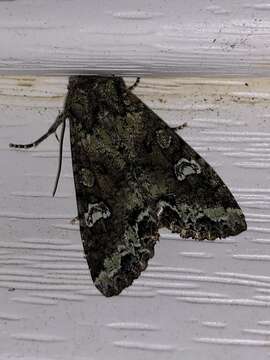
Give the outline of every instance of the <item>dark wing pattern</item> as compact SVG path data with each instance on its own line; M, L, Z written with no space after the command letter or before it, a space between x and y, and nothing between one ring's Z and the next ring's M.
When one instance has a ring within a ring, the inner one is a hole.
M154 256L154 247L159 237L158 228L166 227L183 237L190 237L200 240L206 239L212 240L238 234L247 228L243 213L229 190L213 169L171 128L139 99L127 89L122 78L114 77L107 78L99 77L70 77L65 111L69 114L70 124L72 158L81 235L86 257L95 286L106 296L117 295L134 281L147 266L148 260Z

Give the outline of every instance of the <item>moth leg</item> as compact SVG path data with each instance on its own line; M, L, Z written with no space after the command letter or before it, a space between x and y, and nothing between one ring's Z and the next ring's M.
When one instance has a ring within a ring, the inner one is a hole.
M59 147L59 158L57 174L53 191L53 196L55 195L57 188L61 172L62 164L62 158L63 146L64 136L66 125L66 119L64 118L62 126L61 134L60 138ZM56 132L55 133L56 135Z
M58 142L59 143L60 142L57 132L55 132L54 134L56 138L56 139Z
M184 123L178 126L170 128L173 129L175 131L180 130L188 126L187 123L187 122Z
M79 221L79 217L77 214L77 216L70 220L70 223L73 225L77 222Z
M57 128L54 133L56 139L59 144L60 142L60 140L57 133ZM65 107L63 108L66 108L66 99L65 102ZM61 114L60 110L59 112L59 116ZM65 110L64 111L65 113Z
M38 145L46 139L52 134L55 133L60 124L63 123L68 116L66 112L61 112L57 117L55 121L44 135L43 135L35 141L31 143L25 144L17 144L11 143L10 142L9 147L16 148L21 148L26 149L38 146Z
M130 86L127 90L127 91L131 91L135 89L133 88L136 88L140 81L140 77L137 77L137 78L133 85Z

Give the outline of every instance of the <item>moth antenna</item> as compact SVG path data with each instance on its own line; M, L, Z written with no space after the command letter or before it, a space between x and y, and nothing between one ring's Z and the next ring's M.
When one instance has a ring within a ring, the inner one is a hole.
M58 167L57 174L54 187L53 193L52 195L54 196L56 192L58 185L61 172L62 165L62 161L63 145L65 131L66 125L65 117L62 124L62 127L59 144L59 156Z
M174 127L171 128L175 131L180 130L188 126L187 122L184 123L178 126Z
M137 78L133 85L128 88L127 91L131 91L135 89L133 88L136 88L140 81L140 77L137 77Z
M61 112L57 117L55 121L44 135L43 135L35 141L31 143L25 144L17 144L11 143L10 142L9 147L14 148L21 148L26 149L38 146L38 145L46 139L52 134L55 133L60 124L64 122L67 117L67 115L65 112Z
M55 137L59 144L60 141L57 133L57 132L53 133L55 134Z

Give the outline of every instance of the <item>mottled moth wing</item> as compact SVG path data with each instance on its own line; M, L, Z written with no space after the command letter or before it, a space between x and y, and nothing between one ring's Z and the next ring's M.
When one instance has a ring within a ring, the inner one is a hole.
M238 234L246 229L246 222L243 214L232 194L214 170L172 129L137 97L128 90L122 78L117 77L75 76L70 78L68 93L65 106L70 122L71 150L81 235L86 258L96 287L106 296L116 295L133 282L147 266L149 259L153 257L155 244L159 237L158 228L166 227L183 237L190 237L200 240L206 239L212 240Z

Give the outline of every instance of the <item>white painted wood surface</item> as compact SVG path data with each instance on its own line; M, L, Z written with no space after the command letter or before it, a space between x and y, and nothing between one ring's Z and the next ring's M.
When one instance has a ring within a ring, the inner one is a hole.
M185 240L164 230L149 267L140 278L120 296L108 299L99 294L93 286L83 254L78 227L69 223L76 214L76 207L68 135L65 140L64 166L58 192L55 198L51 197L58 162L58 145L53 136L33 151L13 151L8 148L9 141L20 142L35 139L49 127L61 107L66 89L67 78L4 78L0 79L0 165L2 170L0 180L0 359L33 360L105 360L109 359L188 360L268 359L270 352L270 276L269 272L270 252L270 143L269 80L192 79L156 80L143 80L135 92L172 126L188 121L188 127L181 131L181 135L214 166L233 192L244 210L248 223L248 231L237 237L220 240L214 242Z
M262 0L231 0L227 1L215 0L156 0L118 1L104 0L75 0L0 0L0 74L63 74L94 73L103 74L142 75L221 76L235 75L250 76L270 76L270 3Z

